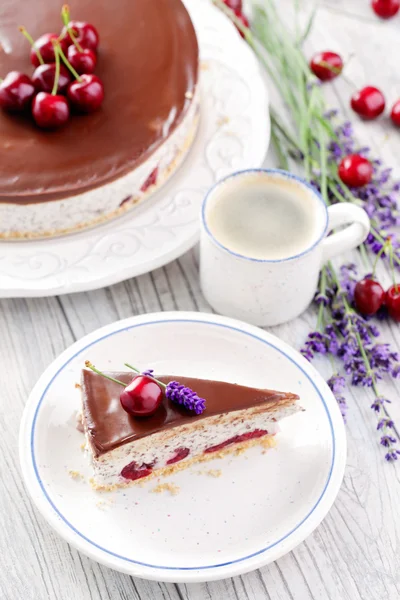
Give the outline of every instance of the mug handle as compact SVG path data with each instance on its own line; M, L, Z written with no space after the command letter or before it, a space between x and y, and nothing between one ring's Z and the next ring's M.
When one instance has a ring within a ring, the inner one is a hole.
M365 210L351 203L345 202L344 203L336 204L328 207L328 216L329 220L328 229L330 231L342 225L348 225L344 229L332 234L323 241L323 261L326 261L341 253L355 248L364 242L370 230L370 220Z

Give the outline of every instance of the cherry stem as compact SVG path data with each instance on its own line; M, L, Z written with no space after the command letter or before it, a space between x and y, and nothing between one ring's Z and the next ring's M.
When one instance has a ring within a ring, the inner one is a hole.
M73 75L77 81L81 82L83 80L82 79L77 72L72 66L65 55L58 41L57 42L57 47L59 55L66 66Z
M124 367L125 366L134 371L137 373L141 373L140 372L139 370L128 363L124 363Z
M38 48L35 47L35 43L32 37L27 31L25 27L21 26L20 25L19 30L24 36L27 39L31 46L34 50L40 63L40 64L44 64L44 61L40 52Z
M55 59L55 74L52 91L51 93L53 96L56 95L59 82L60 72L60 61L59 52L58 41L54 40L53 43Z
M74 33L73 34L73 29L67 26L67 30L74 44L79 51L79 52L83 52L83 48L82 47L77 40Z
M62 6L61 15L61 16L64 26L68 27L68 26L70 19L70 10L69 5L65 4Z
M82 47L77 40L74 33L73 34L73 29L69 27L70 17L70 11L69 6L65 4L62 8L61 14L63 23L66 28L69 35L73 43L79 51L79 52L83 52L83 48Z
M166 384L165 384L154 377L153 377L149 375L147 376L150 377L152 379L163 388L165 389L167 387ZM124 365L135 372L140 374L141 372L137 369L128 363L124 363Z
M105 378L117 384L121 385L125 388L127 384L117 379L111 377L102 372L95 367L91 362L87 360L85 363L86 368L87 368Z

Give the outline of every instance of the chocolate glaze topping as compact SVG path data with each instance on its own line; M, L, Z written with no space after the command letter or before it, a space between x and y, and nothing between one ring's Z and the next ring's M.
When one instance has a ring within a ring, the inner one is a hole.
M74 20L91 22L99 30L100 42L96 74L102 78L105 88L105 98L102 108L92 115L75 116L60 130L49 132L40 130L29 119L12 116L0 111L0 202L18 203L22 204L52 200L70 196L99 186L126 174L147 158L174 130L188 109L197 82L198 68L198 48L195 33L188 14L180 0L70 0L71 16ZM44 33L61 31L61 0L3 0L0 4L0 74L3 78L12 69L31 75L33 71L29 58L29 44L18 30L18 25L25 25L34 40Z
M89 370L82 370L83 412L95 455L99 456L124 444L172 427L194 422L215 415L245 409L259 405L268 405L271 409L279 405L292 403L298 399L298 395L265 389L258 389L230 383L177 376L164 376L158 378L165 383L175 380L192 389L201 397L206 398L206 410L200 415L196 416L177 405L165 399L162 405L152 417L142 418L131 417L121 406L119 398L122 387ZM132 373L107 373L107 374L128 384L132 379Z

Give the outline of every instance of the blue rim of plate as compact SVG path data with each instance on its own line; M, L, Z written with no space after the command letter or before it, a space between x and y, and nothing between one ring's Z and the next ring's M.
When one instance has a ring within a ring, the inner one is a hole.
M45 497L56 514L69 528L73 532L92 546L113 557L130 563L149 568L173 571L194 571L219 568L242 562L264 553L286 540L309 519L323 499L332 477L336 456L336 443L332 419L324 398L312 379L300 365L290 356L270 342L257 335L233 326L210 321L182 318L184 319L161 319L127 326L102 336L79 350L62 365L53 376L43 392L36 408L31 426L30 445L32 463L37 481ZM302 520L286 534L266 547L243 557L234 560L216 564L190 567L177 566L154 565L129 558L110 551L91 540L74 527L58 509L53 502L47 492L40 476L35 455L35 429L38 415L41 405L54 381L63 369L80 354L92 346L105 339L122 332L144 326L165 324L168 323L193 323L220 327L241 333L259 341L273 348L285 357L297 367L310 382L320 398L325 410L329 423L332 439L332 458L326 483L316 503Z

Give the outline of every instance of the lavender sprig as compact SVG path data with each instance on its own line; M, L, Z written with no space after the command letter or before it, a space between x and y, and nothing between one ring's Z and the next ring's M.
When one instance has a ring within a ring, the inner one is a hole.
M310 333L302 351L303 355L310 360L317 354L330 355L342 362L344 372L350 376L352 385L370 387L376 397L370 407L378 417L377 430L381 433L380 443L386 449L385 458L390 462L397 460L400 455L399 443L394 424L387 413L386 406L391 402L380 394L377 383L386 375L396 378L400 375L399 355L391 349L389 344L376 343L379 332L376 326L370 321L357 314L352 306L354 288L353 283L357 276L357 271L354 265L346 265L341 268L341 280L337 278L331 265L327 265L321 277L317 297L322 295L328 299L327 303L319 303L319 311L322 306L322 318L318 320L320 330ZM337 400L344 420L346 420L347 404L342 393L345 386L345 377L336 373L328 380L328 384Z
M166 397L175 403L183 406L187 409L194 412L198 415L205 411L205 400L201 398L192 390L176 381L171 381L167 386L165 391Z

